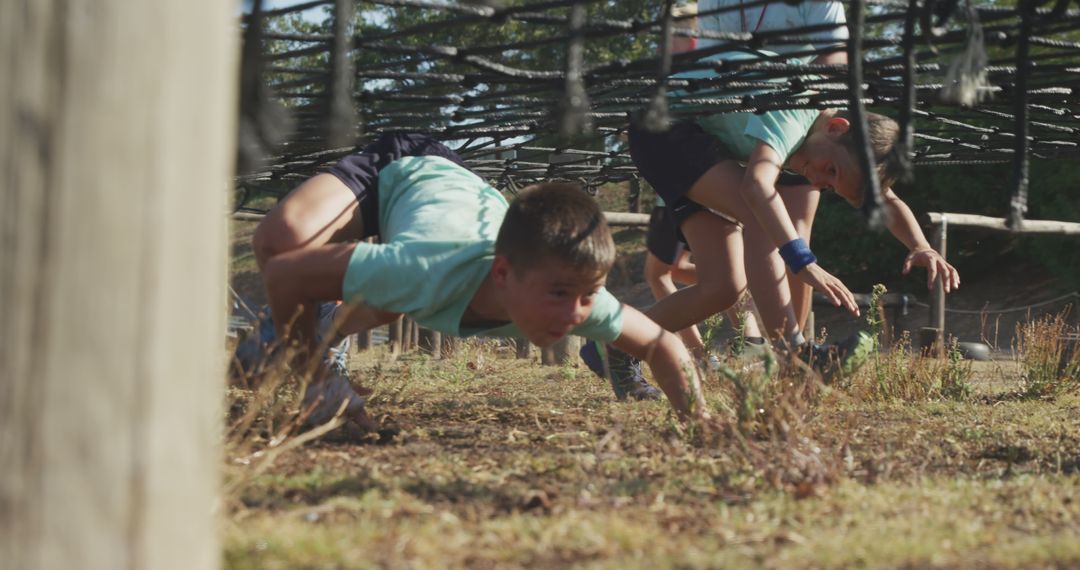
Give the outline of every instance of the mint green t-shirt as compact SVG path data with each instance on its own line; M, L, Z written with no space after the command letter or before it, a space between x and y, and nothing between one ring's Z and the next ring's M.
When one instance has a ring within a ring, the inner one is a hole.
M782 163L800 146L821 111L814 109L786 109L770 111L760 114L745 112L728 112L702 116L696 122L709 134L721 141L740 160L747 160L759 140L775 149ZM702 61L756 59L755 54L740 52L722 52ZM698 79L716 77L714 70L705 69L683 72L674 77ZM687 95L682 92L676 92L671 95L676 105L679 97ZM773 55L769 51L759 50L762 55ZM754 93L749 91L733 95L746 95ZM698 91L693 96L701 96L702 92Z
M506 200L494 189L473 173L440 156L403 157L380 170L378 189L381 244L358 243L349 262L343 285L344 301L352 303L364 303L383 310L404 313L423 326L456 336L520 336L521 332L511 322L488 330L461 326L461 317L492 266L496 237L508 207ZM605 288L594 297L592 314L572 334L607 342L616 340L622 331L622 305Z

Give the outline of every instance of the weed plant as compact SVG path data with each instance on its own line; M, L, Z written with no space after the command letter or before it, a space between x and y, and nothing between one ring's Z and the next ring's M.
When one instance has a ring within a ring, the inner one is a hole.
M1015 352L1022 370L1020 394L1028 398L1053 398L1065 392L1076 390L1080 383L1080 351L1077 347L1080 342L1080 327L1068 323L1069 308L1055 315L1050 315L1017 325Z
M880 302L886 292L884 285L878 284L873 287L870 306L866 316L869 332L875 340L877 347L868 363L863 369L844 381L843 386L849 394L859 400L871 402L886 402L897 401L912 402L938 399L963 400L970 398L972 391L970 382L972 375L971 363L962 358L956 339L951 341L945 358L941 359L920 354L912 349L910 334L906 330L896 339L892 346L882 348L883 329L884 323L880 316Z

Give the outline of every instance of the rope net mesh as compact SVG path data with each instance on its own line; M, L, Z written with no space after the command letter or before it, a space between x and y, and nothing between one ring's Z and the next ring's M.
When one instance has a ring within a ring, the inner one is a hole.
M951 166L1014 163L1013 201L1026 202L1027 159L1077 159L1080 149L1080 1L1012 7L991 3L962 6L958 0L866 0L861 20L861 80L845 65L796 65L789 58L847 50L846 44L730 63L707 60L708 55L807 43L810 35L836 26L824 25L780 31L733 33L700 32L687 26L690 16L670 16L670 2L576 0L483 2L452 2L437 0L375 0L341 8L342 0L319 0L266 11L257 0L245 16L244 78L269 89L242 89L262 96L242 100L242 117L254 106L271 105L289 115L291 130L266 147L261 160L237 178L237 208L255 212L269 207L252 196L285 194L293 185L389 131L425 131L456 149L472 169L498 187L513 190L541 180L577 180L589 188L637 177L624 141L630 114L661 104L673 120L734 111L758 112L792 108L850 108L852 85L862 85L861 100L868 110L897 118L914 129L907 155L916 166ZM986 54L967 74L978 73L982 84L967 105L943 102L942 91L959 83L949 68L972 49L973 21ZM670 36L697 36L717 41L713 46L671 55L663 48L665 32ZM680 73L711 68L716 74L702 79L679 78ZM768 0L744 1L744 8L760 7Z

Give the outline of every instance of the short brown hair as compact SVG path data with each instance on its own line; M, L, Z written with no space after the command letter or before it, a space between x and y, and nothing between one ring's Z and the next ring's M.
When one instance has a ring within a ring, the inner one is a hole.
M609 272L615 261L615 247L610 230L598 205L580 186L568 183L542 183L525 188L511 203L499 231L495 247L495 254L506 256L515 272L531 269L547 258L553 258L577 270L602 274Z
M892 119L883 115L867 112L865 116L868 127L870 147L872 151L879 181L882 187L891 187L900 176L902 169L894 148L896 145L899 133L899 125ZM840 141L851 154L857 157L860 151L857 147L856 138L854 131L855 124L853 115L849 111L841 110L835 113L834 117L847 119L853 127L849 131L840 137Z

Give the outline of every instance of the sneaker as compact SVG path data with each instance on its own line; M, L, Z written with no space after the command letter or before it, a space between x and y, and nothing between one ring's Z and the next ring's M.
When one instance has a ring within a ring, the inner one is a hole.
M351 336L338 334L335 332L324 356L330 368L333 372L345 375L348 369L349 350L351 346ZM319 304L317 327L320 344L324 342L329 331L333 330L338 309L343 305L328 302Z
M747 337L744 341L742 346L738 353L738 357L743 360L755 361L759 361L765 358L768 353L772 350L769 344L764 338L758 337Z
M640 361L619 350L608 350L607 345L589 339L582 347L578 353L588 368L601 378L608 378L618 400L623 401L629 397L638 400L653 400L660 399L663 394L660 390L649 384L642 373ZM610 378L605 372L604 359L607 355L611 370Z
M641 362L630 357L628 365L618 367L612 366L612 373L611 384L617 398L621 401L625 401L628 397L637 400L660 400L663 393L657 388L649 384L642 373Z
M605 348L601 343L591 340L586 340L579 351L579 355L588 368L600 378L606 378L604 367L604 356Z
M280 348L269 306L263 306L259 312L261 316L255 331L236 347L233 362L238 374L252 377L261 373L267 362L271 361L274 350ZM346 375L348 368L349 350L351 346L351 336L335 336L332 343L327 349L324 355L329 369L337 374ZM318 307L318 315L317 328L320 339L331 329L339 305L332 303L321 303Z
M838 344L823 346L810 343L806 343L797 350L797 357L821 375L824 382L829 385L836 380L850 377L861 368L877 349L877 344L874 337L864 332L858 332Z
M338 374L331 374L321 381L311 383L306 387L301 406L301 413L307 414L303 423L308 427L314 427L330 421L337 413L343 402L348 402L342 415L348 419L366 420L365 399L359 395L345 376Z
M837 345L837 350L840 361L840 372L843 377L849 377L857 372L878 350L877 339L868 333L861 331L846 339Z

